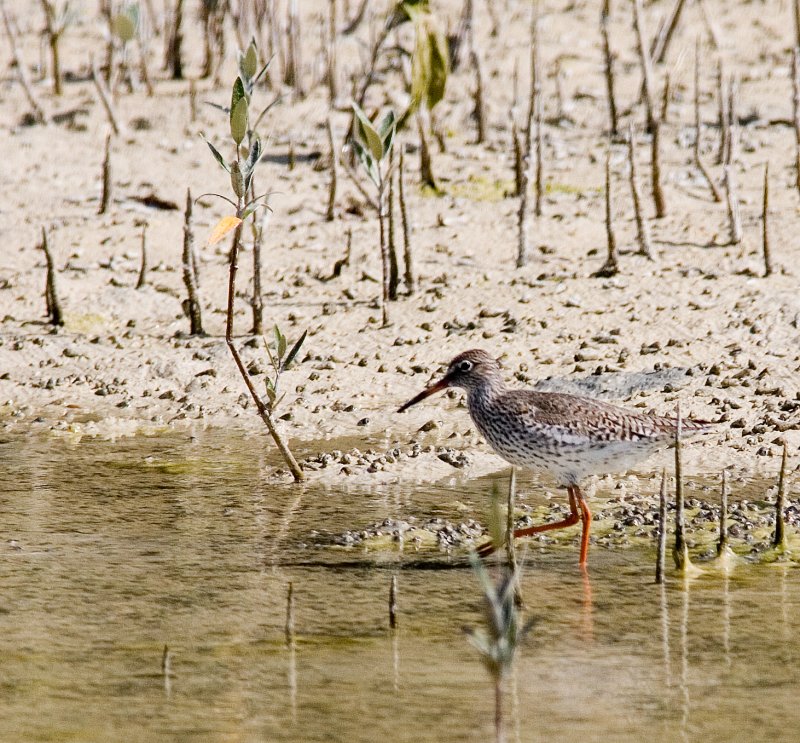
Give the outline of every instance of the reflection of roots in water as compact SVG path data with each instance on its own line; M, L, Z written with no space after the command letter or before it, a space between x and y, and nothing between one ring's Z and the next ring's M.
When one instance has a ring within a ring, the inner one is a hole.
M288 666L287 675L289 698L292 722L296 722L297 718L297 682L296 659L296 646L293 640L288 643Z
M670 687L672 684L669 631L670 630L669 611L668 601L666 589L666 583L662 581L660 585L661 621L662 637L662 641L664 672L664 680L666 687Z
M521 743L521 738L520 707L518 685L518 674L517 669L518 663L513 663L510 676L511 694L511 718L515 743Z
M394 691L398 693L400 686L400 664L399 641L399 631L395 628L392 632L392 649L393 671L393 683Z
M683 589L683 609L681 619L681 668L680 687L682 699L681 734L683 740L689 741L689 724L691 704L690 691L688 681L689 666L688 647L688 631L690 600L690 579L685 577Z
M723 647L726 666L731 666L730 642L731 626L731 617L730 582L729 573L726 571L723 576Z

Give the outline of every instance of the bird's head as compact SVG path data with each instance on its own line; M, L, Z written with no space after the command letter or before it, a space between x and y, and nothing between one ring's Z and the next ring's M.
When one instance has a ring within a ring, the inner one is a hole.
M450 361L445 375L399 408L398 413L403 411L435 393L450 387L457 387L468 390L475 388L485 383L499 373L500 367L498 361L483 350L475 349L463 352Z

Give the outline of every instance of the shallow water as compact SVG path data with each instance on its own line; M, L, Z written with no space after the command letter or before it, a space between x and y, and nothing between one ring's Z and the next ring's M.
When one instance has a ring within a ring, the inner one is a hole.
M0 440L0 637L1 741L62 741L484 741L493 739L493 694L486 673L461 630L481 623L477 582L462 553L420 555L333 548L325 536L400 515L486 518L486 482L405 490L276 485L265 474L263 438L203 433L196 439L183 436L69 443L58 439L11 437ZM592 741L797 740L800 735L800 645L797 641L800 572L788 565L741 565L728 578L709 572L688 583L673 578L663 590L652 583L652 555L642 549L593 549L589 582L580 578L575 548L538 546L528 553L522 582L529 613L539 618L507 683L506 716L510 741ZM284 636L287 583L294 583L296 645L288 648ZM387 596L392 573L399 582L399 631L388 630ZM165 644L169 647L172 674L165 678L160 668Z

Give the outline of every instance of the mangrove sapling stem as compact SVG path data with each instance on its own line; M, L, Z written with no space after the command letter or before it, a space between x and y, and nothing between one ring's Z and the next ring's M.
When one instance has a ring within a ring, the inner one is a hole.
M6 10L4 0L0 0L0 14L2 14L4 27L12 54L12 58L18 74L24 92L32 111L33 117L36 123L41 124L45 123L46 117L43 109L35 96L26 65L19 53L17 45L16 35L9 16Z
M109 205L111 201L113 188L111 166L111 140L112 136L110 133L106 135L104 149L104 158L102 168L102 191L98 214L99 215L105 214L108 210Z
M765 163L764 172L762 196L762 252L764 264L764 277L770 276L773 272L769 235L768 215L769 211L769 162Z
M299 17L296 0L288 0L286 10L287 14L286 31L287 46L286 63L284 71L284 84L295 89L296 95L302 99L304 95L300 78L300 36Z
M677 570L685 573L691 566L685 534L684 494L682 472L682 417L680 403L678 403L676 413L675 444L675 484L676 491L675 532L675 542L673 550L673 556Z
M613 226L613 221L611 191L612 182L610 161L611 157L611 147L609 142L605 163L605 219L607 242L607 257L605 263L593 276L603 278L614 276L619 272L619 265L617 244Z
M58 296L56 282L56 271L54 261L49 248L47 230L42 226L42 240L40 246L45 255L47 269L45 291L46 310L49 323L54 326L60 326L64 325L63 313Z
M722 202L722 195L718 187L710 175L700 155L701 133L701 123L699 97L700 42L698 37L695 48L694 91L694 109L695 129L694 156L695 164L707 183L712 193L715 202Z
M532 157L534 120L536 113L536 101L538 86L537 74L538 70L538 2L533 3L530 27L531 38L529 99L524 132L524 141L522 179L520 185L520 201L518 215L518 238L516 268L524 267L529 262L529 244L527 236L529 218L528 211L528 193L533 167Z
M328 195L328 200L326 212L326 221L333 221L335 218L335 208L337 185L337 154L334 137L332 119L329 117L327 121L327 131L330 155L330 175Z
M148 66L149 50L149 45L147 36L142 31L135 36L139 62L139 72L145 87L148 97L153 97L154 93L154 89L150 75Z
M660 64L664 61L670 44L679 21L682 12L685 6L685 0L675 0L672 10L662 26L652 45L650 52L651 59L656 63Z
M795 36L794 47L800 47L800 0L792 0L792 9L793 21Z
M184 0L175 0L174 8L171 15L172 21L169 35L167 37L167 52L165 56L165 69L169 69L173 80L183 79L182 52L183 32L182 34L183 11Z
M659 499L659 513L657 547L657 557L655 579L655 584L662 584L664 580L667 524L667 481L666 470L662 469Z
M51 61L53 81L53 91L56 96L62 95L62 78L60 60L59 42L65 27L57 22L54 4L48 0L41 0L41 4L45 15L45 31L51 54Z
M410 236L411 228L405 196L405 164L404 162L405 150L404 144L400 146L398 177L398 197L401 215L404 250L404 281L406 286L406 290L409 295L415 294L416 289L416 282Z
M474 48L474 35L473 31L474 15L474 4L473 0L464 0L456 31L450 38L451 71L456 71L460 66L465 57L464 52L468 45L470 49Z
M667 210L666 201L662 183L661 156L661 141L663 128L667 121L668 110L670 95L670 75L666 74L662 97L660 113L654 124L651 140L651 184L656 218L662 218L666 216Z
M729 128L728 141L728 145L725 162L731 164L736 160L737 155L738 133L738 128L737 124L738 118L738 89L739 91L738 79L735 74L731 74L729 79L728 100L728 114L727 119Z
M391 275L389 247L386 232L386 210L385 175L382 168L378 168L378 202L379 236L382 271L382 299L381 303L382 327L387 327L389 323L388 304L390 296Z
M515 188L514 195L520 197L522 193L524 163L523 148L519 132L516 121L515 110L513 106L510 112L512 143L514 159L514 178Z
M141 255L140 268L137 281L135 288L138 290L143 288L146 284L146 275L148 266L146 244L146 239L147 223L143 223L141 237Z
M534 213L537 217L541 217L543 212L544 187L543 180L543 156L544 152L543 139L543 96L538 91L536 101L535 117L536 135L536 146L535 195Z
M285 627L285 636L287 645L293 647L295 643L294 599L293 583L289 581L287 591Z
M111 97L105 82L93 58L91 58L90 63L92 74L92 79L114 134L120 135L123 130L118 118L112 102Z
M720 557L725 551L729 549L729 539L727 523L729 489L728 470L723 468L722 475L721 500L720 511L719 536L717 544L717 553Z
M259 414L297 483L305 479L301 469L274 423L269 410L257 392L245 365L235 345L233 337L234 311L234 305L236 293L236 277L238 269L238 256L240 251L243 222L240 221L235 229L230 254L227 309L226 314L226 331L225 340L237 367L257 408ZM241 220L244 214L244 199L239 195L236 210L236 217Z
M784 439L778 486L778 491L776 496L775 513L775 528L772 543L775 548L785 552L786 549L785 511L786 491L786 474L788 455L788 445Z
M719 165L726 163L729 144L729 140L730 130L728 117L729 111L727 96L729 91L724 83L725 79L725 74L721 58L717 65L717 82L718 116L719 142L716 159L716 164Z
M470 57L475 75L475 83L473 115L476 125L476 143L480 144L485 141L487 132L487 115L484 96L485 88L483 70L479 53L474 43L470 55Z
M397 629L397 575L392 575L390 584L389 599L389 604L388 608L389 614L389 625L392 630Z
M733 167L733 166L727 163L724 167L726 200L727 209L729 221L729 244L733 245L737 245L741 243L743 235L740 210Z
M652 84L653 74L651 57L645 41L646 36L643 17L642 0L633 0L634 20L638 49L642 71L642 89L646 114L646 128L648 132L652 132L655 119L655 114L653 101Z
M184 219L184 227L182 261L183 278L188 297L185 303L185 309L190 321L190 335L205 335L202 324L201 305L199 298L194 253L194 234L192 222L192 203L191 190L187 189L186 205Z
M793 121L795 137L795 185L800 193L800 47L795 47L792 52L792 76L793 98Z
M710 16L704 0L696 0L696 3L699 7L701 11L701 17L708 33L709 39L714 50L719 50L721 46L718 29Z
M252 323L251 334L255 336L263 335L263 301L261 277L262 273L261 259L265 224L269 214L268 210L265 208L260 216L253 215L253 227L252 231L253 243L253 290L251 302L252 308ZM251 181L251 195L255 199L255 175Z
M604 74L606 86L607 99L609 108L610 130L610 135L615 138L618 134L618 115L615 97L615 82L613 64L615 56L611 53L608 25L610 10L610 0L604 0L601 13L600 21L604 58Z
M330 105L333 106L338 97L338 82L337 59L336 43L337 35L337 0L329 0L329 15L327 53L327 63L326 80L328 89Z
M641 197L636 165L635 148L635 136L632 122L629 126L628 150L630 183L637 230L638 253L653 261L653 255L649 227L642 212Z
M389 274L388 299L391 301L396 301L398 296L399 274L395 235L395 187L394 189L395 175L393 165L394 151L390 151L388 183L387 220L388 257L389 259Z
M420 180L422 185L430 188L438 192L438 185L434 176L432 168L432 161L426 132L425 115L421 107L416 113L416 118L420 142L419 153L420 151Z
M189 84L189 95L190 117L190 122L193 123L197 120L197 95L196 82L194 79L190 79Z

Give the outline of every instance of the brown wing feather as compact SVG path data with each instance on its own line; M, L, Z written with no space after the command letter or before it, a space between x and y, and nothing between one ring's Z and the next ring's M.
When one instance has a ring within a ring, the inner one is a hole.
M665 440L674 435L677 422L675 418L636 413L602 401L561 393L539 392L528 390L511 390L503 394L503 409L526 426L542 425L561 428L565 432L595 441L632 440ZM682 429L687 434L703 432L709 429L710 423L691 419L682 419Z

